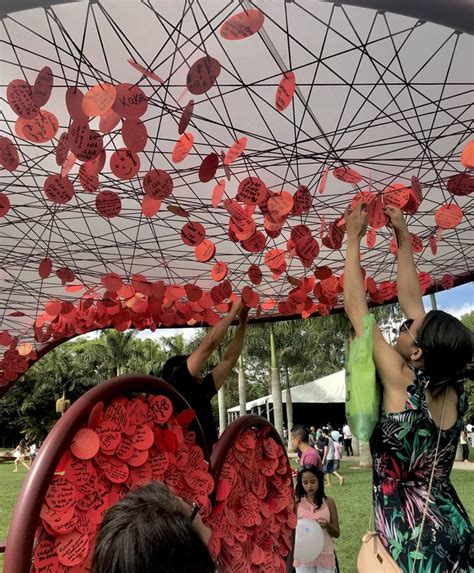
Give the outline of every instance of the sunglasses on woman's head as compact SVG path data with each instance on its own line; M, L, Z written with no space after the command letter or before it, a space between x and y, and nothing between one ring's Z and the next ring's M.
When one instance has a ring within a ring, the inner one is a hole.
M400 335L403 331L407 331L417 346L418 342L416 338L412 333L410 330L410 328L414 322L414 319L405 319L407 320L403 321L398 329L393 329L394 333Z

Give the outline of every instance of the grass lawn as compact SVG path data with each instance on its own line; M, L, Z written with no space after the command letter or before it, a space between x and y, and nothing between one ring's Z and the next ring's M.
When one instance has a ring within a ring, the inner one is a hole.
M371 474L370 470L360 469L351 469L351 461L342 461L340 473L346 477L346 483L342 488L338 485L337 480L333 478L333 484L326 493L335 499L338 509L341 528L341 536L336 542L336 548L342 573L356 573L356 560L362 536L368 528L370 511L370 492ZM8 526L17 496L26 473L25 468L20 468L17 474L12 473L14 463L0 463L0 539L6 538ZM452 481L469 515L474 517L474 471L453 470L452 475ZM3 570L3 559L0 553L0 570Z

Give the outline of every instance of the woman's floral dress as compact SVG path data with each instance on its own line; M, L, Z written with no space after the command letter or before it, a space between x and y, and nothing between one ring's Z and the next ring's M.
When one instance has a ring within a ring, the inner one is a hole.
M405 411L398 413L383 413L374 431L370 442L373 459L375 528L388 551L404 573L411 573L433 464L438 436L438 428L430 416L424 392L426 380L418 373L415 382L407 388L407 397ZM458 421L449 429L442 432L430 499L414 571L418 573L469 573L474 565L474 537L471 522L450 481L450 474L454 461L462 424L462 417L466 409L466 398L460 385L458 404Z

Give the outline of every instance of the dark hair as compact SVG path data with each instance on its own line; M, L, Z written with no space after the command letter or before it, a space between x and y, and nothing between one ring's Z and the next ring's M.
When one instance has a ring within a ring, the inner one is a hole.
M416 335L419 346L423 350L424 372L430 379L429 388L436 397L447 385L456 385L465 375L465 367L472 362L473 344L473 336L470 330L456 318L442 311L433 310L427 313Z
M295 496L299 502L306 494L302 482L303 477L303 473L308 472L312 473L317 479L318 483L318 487L317 491L315 495L315 500L316 508L318 509L321 507L323 500L326 496L324 490L324 475L322 471L318 469L315 465L310 464L306 464L299 467L297 472L297 476L295 488Z
M177 355L168 359L165 363L162 370L162 377L165 381L169 381L174 372L178 367L182 365L184 361L186 361L189 356L187 355Z
M187 515L181 503L163 483L152 482L147 485L137 488L107 510L97 536L92 561L91 571L95 573L187 573L191 571L198 573L214 573L215 566L207 548L199 535L192 526L190 515Z
M309 433L307 428L306 428L302 425L297 425L291 428L291 435L299 439L304 443L309 443Z

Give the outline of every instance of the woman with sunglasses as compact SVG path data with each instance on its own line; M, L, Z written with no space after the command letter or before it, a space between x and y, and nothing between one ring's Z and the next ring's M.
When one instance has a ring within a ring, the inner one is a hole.
M465 369L472 360L472 334L459 320L441 311L425 312L413 257L410 234L400 210L389 205L384 210L397 236L397 283L399 304L408 319L402 324L394 347L388 345L376 323L373 332L373 357L383 390L382 413L371 439L373 462L375 528L383 544L403 573L469 572L474 563L474 542L472 525L449 479L454 460L467 402L463 387ZM367 204L360 204L352 210L346 210L347 249L344 282L345 309L358 337L364 335L363 318L369 313L360 262L360 243L367 230ZM429 500L426 504L433 466L434 475ZM439 446L435 464L438 436Z

